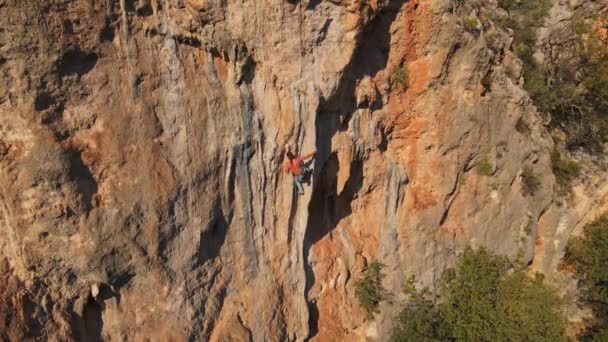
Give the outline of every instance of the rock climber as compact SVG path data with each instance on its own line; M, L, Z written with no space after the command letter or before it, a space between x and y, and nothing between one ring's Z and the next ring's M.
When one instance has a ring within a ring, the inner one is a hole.
M304 194L303 184L305 177L310 175L311 171L308 167L304 161L312 157L316 154L316 150L310 153L299 157L294 156L288 146L287 148L286 155L287 159L285 162L285 172L292 173L294 178L294 182L298 190L298 194L300 195Z

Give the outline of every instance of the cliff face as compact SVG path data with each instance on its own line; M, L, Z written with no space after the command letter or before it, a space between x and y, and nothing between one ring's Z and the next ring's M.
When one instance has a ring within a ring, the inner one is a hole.
M0 0L0 241L1 271L0 328L7 338L141 340L343 340L384 339L398 302L386 303L376 322L367 322L354 297L353 282L366 263L376 259L386 265L385 288L399 295L409 273L430 286L467 246L484 246L511 256L523 251L524 259L556 281L569 282L556 270L569 234L593 215L606 191L599 171L576 188L576 207L557 201L550 163L553 141L521 84L521 66L509 48L509 35L487 24L466 31L461 24L461 16L486 17L480 8L445 0L315 1L158 0L34 1ZM295 193L291 177L282 172L283 150L287 144L300 153L317 150L312 184L301 197ZM531 169L537 182L532 192L522 182ZM498 37L491 47L486 38L489 30Z

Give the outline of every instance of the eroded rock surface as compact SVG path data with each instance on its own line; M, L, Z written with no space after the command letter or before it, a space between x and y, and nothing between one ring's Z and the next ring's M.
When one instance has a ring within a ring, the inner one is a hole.
M554 276L567 239L608 189L596 190L604 176L598 171L593 182L579 186L577 207L569 209L555 200L550 160L553 144L541 117L522 88L521 66L509 47L509 34L501 31L495 43L489 44L485 33L497 29L489 22L470 32L461 26L461 15L484 15L449 0L260 1L208 0L32 1L0 0L0 271L0 336L7 339L276 341L385 339L398 302L384 303L381 317L369 323L354 298L353 279L374 258L386 265L385 287L398 295L409 273L430 287L467 246L486 246L500 253L515 255L521 251L534 268ZM316 149L313 181L304 196L296 196L291 178L280 169L286 144L303 153ZM524 190L521 174L530 167L539 181L534 192ZM475 172L481 162L492 166L490 176Z

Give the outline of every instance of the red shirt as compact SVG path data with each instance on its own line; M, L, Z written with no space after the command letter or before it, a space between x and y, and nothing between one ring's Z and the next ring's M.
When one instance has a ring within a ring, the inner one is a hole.
M297 176L303 173L302 166L303 161L300 157L296 157L290 160L288 158L285 162L284 168L286 172L290 172L294 175Z

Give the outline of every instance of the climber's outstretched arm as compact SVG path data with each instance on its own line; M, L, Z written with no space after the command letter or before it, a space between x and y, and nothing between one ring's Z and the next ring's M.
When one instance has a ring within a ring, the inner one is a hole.
M301 157L302 160L304 160L308 159L312 157L316 154L316 151L314 151Z

